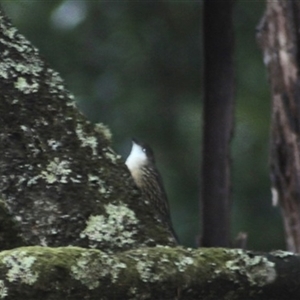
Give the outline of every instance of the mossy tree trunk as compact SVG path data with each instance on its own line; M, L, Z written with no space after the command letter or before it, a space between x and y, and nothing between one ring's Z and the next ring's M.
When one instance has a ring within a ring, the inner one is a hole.
M54 71L40 58L39 53L8 21L4 16L0 14L0 90L0 166L1 180L0 184L2 212L0 237L3 241L0 249L8 249L12 246L34 245L53 246L65 246L69 245L98 248L108 251L124 250L144 246L153 246L157 244L174 245L166 229L161 226L153 208L142 199L122 159L110 147L110 132L103 124L92 125L78 111L71 95L65 88L63 82L58 73ZM14 225L9 240L6 232L11 226L9 221L13 221Z

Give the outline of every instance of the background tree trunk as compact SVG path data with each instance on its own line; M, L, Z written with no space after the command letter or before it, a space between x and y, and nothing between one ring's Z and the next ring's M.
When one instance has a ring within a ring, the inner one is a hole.
M229 246L230 238L230 191L231 187L230 180L230 143L232 132L233 120L234 86L234 71L233 56L234 44L232 18L233 3L231 0L225 1L218 1L206 0L204 3L204 120L203 153L202 182L203 230L202 245L207 247L216 246Z
M273 205L279 203L282 212L286 237L286 242L288 250L295 252L300 252L300 100L299 79L300 54L299 50L300 44L300 1L295 1L275 0L273 1L266 1L267 5L265 14L259 26L258 39L263 51L263 57L268 70L272 94L272 113L271 136L271 174L273 198Z

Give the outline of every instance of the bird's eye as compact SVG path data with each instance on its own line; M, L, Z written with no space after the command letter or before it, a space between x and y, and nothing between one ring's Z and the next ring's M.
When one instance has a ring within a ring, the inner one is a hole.
M142 151L146 153L146 147L145 149L143 146Z

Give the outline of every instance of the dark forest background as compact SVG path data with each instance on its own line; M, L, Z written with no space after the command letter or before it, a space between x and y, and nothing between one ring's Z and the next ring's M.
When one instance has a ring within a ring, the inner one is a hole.
M146 141L154 148L158 166L162 173L169 197L175 229L184 245L193 247L200 230L201 212L199 206L200 190L202 110L202 1L157 1L152 2L112 1L0 1L7 14L22 33L37 46L46 60L60 73L75 96L82 111L92 122L103 122L109 126L113 134L113 148L125 158L130 150L130 139L134 136ZM241 231L248 232L248 248L258 250L285 249L280 209L272 206L269 176L269 159L270 95L266 72L255 37L256 29L265 8L264 1L238 0L235 5L234 19L236 54L236 106L235 129L232 147L232 238Z

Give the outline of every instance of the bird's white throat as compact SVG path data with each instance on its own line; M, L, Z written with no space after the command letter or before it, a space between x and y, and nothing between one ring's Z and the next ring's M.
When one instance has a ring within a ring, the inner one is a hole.
M133 142L131 151L125 163L127 163L126 164L130 171L132 171L140 168L147 163L147 157L141 146Z

